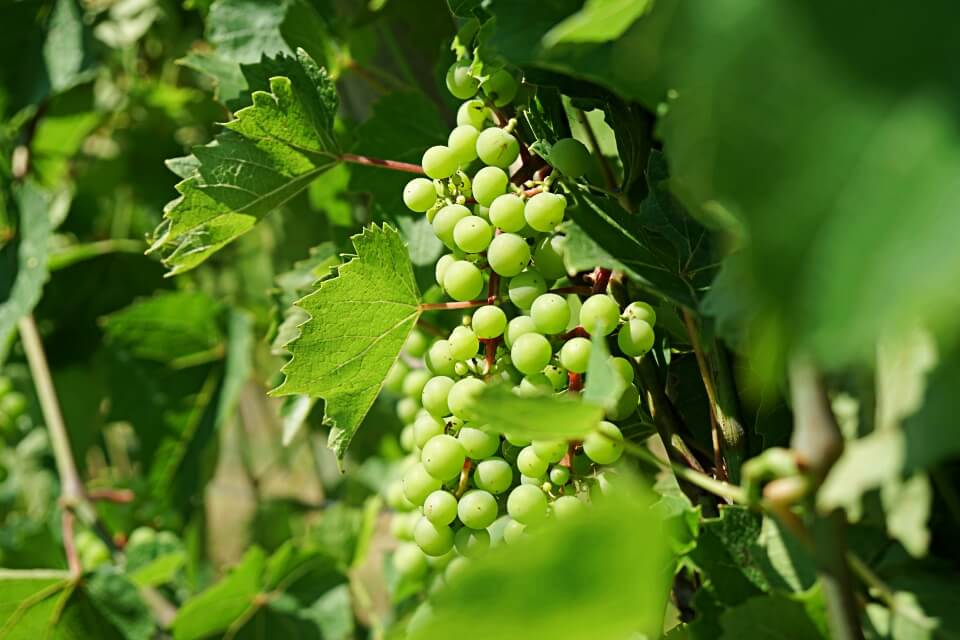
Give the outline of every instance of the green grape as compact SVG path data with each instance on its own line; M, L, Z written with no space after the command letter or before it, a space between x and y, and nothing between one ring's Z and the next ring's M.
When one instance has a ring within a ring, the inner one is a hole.
M534 440L531 445L537 457L550 463L558 463L566 455L568 448L567 442L563 440Z
M522 335L536 332L536 326L533 321L529 316L522 315L514 318L509 321L504 336L504 341L507 347L511 348L516 340Z
M467 557L459 556L453 559L444 571L444 576L448 583L455 581L460 576L469 569L470 561Z
M502 335L507 325L506 315L498 306L492 305L487 305L477 309L472 316L471 325L477 336L482 339L492 339Z
M579 323L591 335L608 335L619 325L620 313L619 306L613 298L605 294L596 294L589 297L581 306L579 317Z
M631 416L637 410L639 402L639 391L632 383L628 383L626 388L619 398L615 406L606 410L606 417L611 420L623 420Z
M627 384L632 384L634 377L634 370L632 364L627 359L620 357L610 357L610 363L620 376Z
M543 371L544 375L549 379L553 387L553 391L560 391L566 388L568 381L568 376L567 372L564 368L553 365L549 365Z
M468 527L463 527L455 534L454 541L457 550L463 557L473 559L484 555L490 547L490 537L489 532L484 529L472 529Z
M512 74L503 69L498 69L483 82L482 87L484 92L494 103L497 107L502 107L510 103L516 96L518 89L518 85Z
M518 235L510 233L503 233L494 237L487 250L487 256L488 262L493 271L504 277L514 277L523 271L530 261L530 249L525 239Z
M397 415L399 419L402 423L407 423L411 422L415 419L420 407L415 399L408 397L404 397L399 400L396 407Z
M99 539L95 539L93 543L80 550L79 556L81 566L88 571L95 569L100 566L109 563L111 559L111 553L107 546Z
M504 194L496 197L490 205L490 220L497 227L506 232L517 232L522 230L527 225L524 216L524 203L521 198L513 194Z
M384 387L395 393L400 393L402 389L403 381L408 373L409 369L403 362L398 360L390 368L384 381Z
M456 119L458 125L470 125L479 130L484 128L485 123L490 117L490 110L485 106L483 101L478 99L473 99L462 103L457 112Z
M489 458L478 463L474 471L473 478L475 486L492 494L498 495L508 490L513 482L513 470L509 463L500 458Z
M547 497L539 487L527 484L518 486L511 491L507 501L507 511L511 518L525 525L535 524L544 518L547 513Z
M460 498L457 508L457 513L460 520L465 526L474 529L485 529L496 520L498 513L498 506L496 500L492 494L484 490L477 489L468 491Z
M463 326L458 326L452 331L448 340L451 355L458 361L463 361L476 356L479 348L479 340L474 330L469 327Z
M400 435L400 447L406 451L412 451L415 447L415 438L412 424L407 424L402 428Z
M448 247L452 249L455 247L454 239L453 235L456 224L462 219L471 215L469 209L462 205L456 204L452 204L444 207L438 211L432 222L432 228L436 236Z
M505 193L509 180L507 175L501 168L489 166L481 169L474 176L472 185L474 198L481 205L489 207L496 198Z
M542 488L546 481L546 476L542 476L534 477L521 474L520 479L520 484L534 486L542 489Z
M438 259L435 268L435 279L438 285L442 288L443 284L443 277L451 264L456 261L456 257L451 254L445 254Z
M429 474L442 481L452 480L460 473L466 458L466 453L463 447L455 437L447 434L442 434L432 438L425 444L421 453L421 462Z
M140 546L151 545L156 542L156 531L150 527L142 526L133 530L127 540L125 548L130 549Z
M432 437L444 433L445 425L443 421L425 411L421 411L414 422L414 437L416 446L422 448Z
M409 209L415 212L424 212L433 206L437 199L436 191L432 181L425 178L415 178L408 182L404 188L402 197L405 204Z
M26 411L28 403L25 395L17 391L9 391L0 397L0 412L4 413L11 418L18 418Z
M451 563L454 559L458 557L456 550L451 550L446 554L436 557L427 557L427 561L430 566L436 570L441 571ZM442 578L442 576L438 574L437 578Z
M566 299L562 296L551 293L546 293L537 297L533 302L530 308L530 315L536 325L538 332L550 335L564 332L570 320L570 308Z
M509 444L518 448L517 452L513 455L514 461L519 452L519 448L521 448L531 444L531 440L527 438L511 433L504 433L504 437Z
M437 491L432 492L426 499L423 506L423 515L435 525L442 526L449 525L457 516L458 502L455 496L451 493L442 489Z
M511 359L515 367L521 372L528 375L542 371L549 363L552 354L552 350L549 341L542 335L538 333L526 333L515 340L511 349Z
M484 382L478 378L468 377L460 380L455 383L451 389L448 396L448 403L451 413L455 416L463 420L471 419L474 415L473 406L477 397L483 390L485 386Z
M640 301L636 301L629 304L623 312L623 318L628 321L634 319L646 321L651 327L655 325L657 316L655 311L652 306L647 303Z
M457 247L467 253L480 253L488 247L493 237L493 231L490 225L482 217L472 215L461 219L456 223L453 233L453 240Z
M422 463L418 463L407 470L402 479L402 483L404 495L407 499L416 506L421 506L424 502L429 494L441 488L441 481L430 475Z
M533 254L533 260L536 268L547 280L555 280L567 276L563 259L565 242L565 237L558 235L549 235L538 241Z
M510 519L505 526L503 532L503 539L505 543L509 545L517 543L525 537L525 532L526 526L515 520Z
M428 338L419 330L414 330L407 336L402 349L409 355L415 358L423 356L429 346Z
M426 557L416 544L410 543L404 543L399 545L393 555L393 564L396 570L402 575L410 579L419 579L425 575L428 569L428 565Z
M541 477L546 473L548 466L548 462L537 456L532 444L522 449L517 458L517 467L521 474L530 477Z
M574 496L566 495L558 498L554 501L552 506L554 515L560 520L565 520L585 511L585 507L584 503Z
M419 514L411 512L412 513L404 513L396 514L391 518L390 529L390 533L399 540L413 540L413 530L416 523L419 519Z
M530 226L537 231L550 232L563 220L566 203L565 197L560 194L542 192L533 196L526 202L524 212L525 219Z
M441 556L447 553L453 548L454 538L453 532L449 526L440 526L436 525L423 516L417 523L414 529L414 539L416 543L424 553L430 556Z
M404 377L400 392L407 396L419 399L421 395L423 387L432 376L430 372L425 369L413 369Z
M582 143L573 138L562 138L552 145L550 152L550 164L563 174L574 179L581 177L587 172L591 159L590 153Z
M522 397L533 397L547 395L554 391L552 384L545 374L541 373L535 373L524 377L518 386L514 388L514 393Z
M632 357L636 357L641 356L649 351L653 347L655 340L655 335L652 326L644 320L632 319L620 328L617 338L618 345L623 353Z
M437 340L432 344L425 357L424 362L426 366L433 374L438 375L450 376L454 375L454 366L456 361L450 350L449 342L446 340Z
M10 378L4 376L0 376L0 396L5 395L13 389L13 384Z
M530 309L535 299L542 295L546 292L547 288L546 282L539 272L529 268L509 280L508 287L508 296L512 303L520 309L526 311Z
M479 135L478 129L468 124L458 126L451 131L448 138L448 147L457 159L461 168L466 166L476 159L476 141Z
M574 337L566 342L562 347L560 351L559 358L561 365L570 371L581 374L586 372L590 358L592 345L589 339L581 337Z
M474 214L489 223L490 221L489 212L489 208L484 206L477 203L474 207Z
M473 97L476 93L479 86L479 81L471 75L471 64L469 60L461 60L454 63L448 70L446 76L446 85L451 94L458 99L465 100Z
M447 376L434 376L425 385L421 397L423 408L437 418L442 418L450 414L448 403L448 395L454 384L454 380Z
M389 484L386 493L386 501L389 506L396 511L410 511L416 507L410 502L403 493L403 488L402 481L397 480Z
M596 430L588 434L583 440L583 451L593 462L604 465L611 464L617 460L623 452L623 435L615 424L605 421L601 421Z
M571 476L569 468L559 465L552 467L549 473L550 482L558 486L562 486L568 483Z
M470 368L465 361L458 361L455 365L455 375L458 377L464 377L470 373Z
M426 175L431 178L440 180L448 178L454 174L458 168L459 164L455 155L448 147L437 145L429 148L424 152L421 162L422 167Z
M500 441L497 435L469 426L465 426L460 431L457 436L470 459L477 461L493 456L499 449Z
M516 138L510 133L498 127L488 127L479 134L476 145L477 154L483 163L488 165L503 168L509 167L517 158L519 154L519 144Z
M483 274L477 266L465 260L459 260L448 267L444 276L444 289L455 301L466 301L475 299L482 292L484 285Z

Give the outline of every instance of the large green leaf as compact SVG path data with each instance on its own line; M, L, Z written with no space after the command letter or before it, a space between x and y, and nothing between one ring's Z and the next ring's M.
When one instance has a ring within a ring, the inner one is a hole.
M35 640L40 637L55 640L84 640L92 638L107 640L119 640L125 637L92 604L86 593L78 587L77 582L58 572L26 571L0 573L0 636L6 640Z
M825 606L819 589L811 589L810 592L791 596L779 595L755 597L738 606L726 610L721 617L723 633L720 640L738 640L744 638L760 640L780 640L787 638L794 640L827 640L830 636L827 626Z
M475 422L494 432L507 433L520 438L538 439L565 438L570 439L581 438L592 431L603 417L603 410L600 406L583 402L572 396L560 396L522 397L514 394L504 386L492 385L485 388L478 397L473 408L476 415Z
M582 8L566 18L543 36L544 45L552 46L563 43L603 42L618 38L640 17L653 5L652 0L586 0Z
M163 222L154 234L151 251L160 251L172 275L191 269L228 243L247 232L264 216L306 188L310 182L337 161L338 152L332 129L337 103L335 87L324 71L304 51L299 50L295 58L281 56L272 61L264 60L261 66L272 75L269 79L269 91L253 91L253 105L240 110L214 142L192 150L198 161L195 173L176 186L181 196L167 205Z
M388 372L399 355L405 340L414 327L419 316L419 294L405 246L396 230L387 225L380 227L373 225L352 238L357 256L339 268L337 277L323 281L317 290L300 300L297 305L311 316L300 328L300 335L286 346L293 357L283 369L286 378L273 394L304 394L325 399L325 419L332 425L329 442L332 449L342 458L351 439L379 393Z

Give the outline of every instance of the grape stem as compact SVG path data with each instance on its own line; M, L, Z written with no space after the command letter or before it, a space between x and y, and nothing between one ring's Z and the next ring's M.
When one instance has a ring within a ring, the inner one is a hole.
M92 490L88 492L89 499L93 501L102 501L120 504L127 504L132 502L135 498L134 492L128 489L101 489L97 490Z
M582 374L572 372L568 372L568 389L569 393L573 394L578 393L582 390L583 382L583 378Z
M747 496L745 491L740 487L727 482L715 479L705 474L685 466L667 461L662 459L644 447L629 441L623 441L624 450L642 461L665 470L671 470L678 478L713 494L735 503L747 503Z
M457 499L461 498L466 491L469 485L469 478L473 465L473 461L468 458L465 461L461 470L457 488L455 492Z
M592 293L596 294L603 293L607 287L613 270L607 268L597 267L593 274L593 280Z
M711 435L714 458L715 472L720 479L725 480L729 479L727 468L722 452L715 388L713 381L713 377L706 360L699 337L699 332L695 320L689 310L683 308L682 314L695 356L699 370L707 395L711 425Z
M479 300L461 301L457 301L438 303L421 303L418 307L419 311L441 310L474 308L491 304L489 298Z
M341 161L350 163L383 168L398 171L423 175L425 173L423 169L420 165L392 160L382 159L349 153L345 153L338 156Z
M578 326L568 332L560 335L560 339L565 341L571 339L575 337L579 337L590 338L589 334L582 326Z

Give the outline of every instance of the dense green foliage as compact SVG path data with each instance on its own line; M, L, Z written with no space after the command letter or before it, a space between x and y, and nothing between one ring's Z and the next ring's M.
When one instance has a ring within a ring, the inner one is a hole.
M959 253L956 7L942 0L917 8L900 3L688 0L12 0L3 9L0 105L0 638L501 638L820 638L913 640L960 637L955 585L960 569L960 430L953 424L960 382Z

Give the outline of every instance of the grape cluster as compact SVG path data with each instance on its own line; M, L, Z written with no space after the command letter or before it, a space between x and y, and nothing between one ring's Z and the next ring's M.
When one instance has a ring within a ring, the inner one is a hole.
M428 148L421 159L426 178L415 178L404 187L403 200L412 211L424 213L448 252L436 262L436 284L455 304L471 310L446 338L430 341L421 332L413 332L404 347L404 357L391 371L384 386L401 395L396 412L405 425L400 443L411 454L404 460L401 476L387 488L386 499L395 511L391 531L401 542L392 560L399 573L420 578L433 566L448 578L495 543L512 543L554 519L564 519L584 509L593 490L602 486L602 468L617 462L623 451L623 435L616 423L637 411L639 396L630 359L644 355L654 344L655 311L643 301L622 307L607 291L607 278L597 275L593 288L571 286L564 263L564 236L556 230L563 221L568 198L557 189L586 173L591 155L581 143L571 137L552 144L548 168L535 179L515 186L510 171L520 158L522 142L515 136L516 121L499 114L517 93L517 80L503 68L478 77L475 64L460 60L446 74L450 93L463 100L447 145ZM584 441L528 440L476 421L474 401L488 383L507 382L521 396L576 393L581 389L593 346L590 337L614 335L622 356L610 356L613 369L624 380L625 392Z

